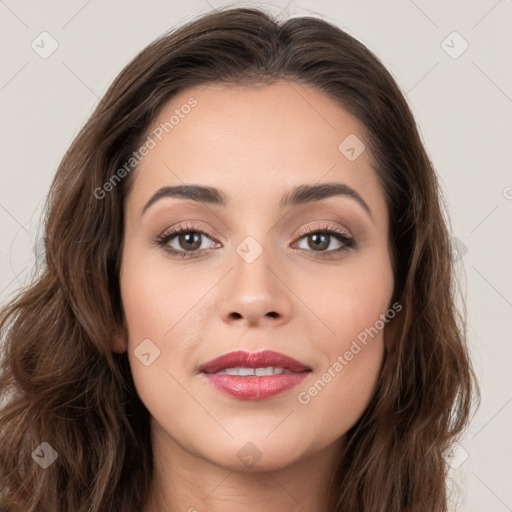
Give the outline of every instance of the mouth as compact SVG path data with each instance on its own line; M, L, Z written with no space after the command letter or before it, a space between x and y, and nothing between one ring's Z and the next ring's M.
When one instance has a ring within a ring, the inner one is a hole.
M302 382L312 370L309 366L283 354L268 350L252 353L244 351L236 351L225 354L200 366L199 370L203 375L207 382L220 392L241 400L261 400L269 398L288 390Z

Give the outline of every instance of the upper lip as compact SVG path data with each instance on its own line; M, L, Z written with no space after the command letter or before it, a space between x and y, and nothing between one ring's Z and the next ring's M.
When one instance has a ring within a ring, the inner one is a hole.
M309 371L312 369L303 363L283 354L269 350L265 350L257 352L251 352L240 350L230 352L205 363L200 366L199 371L206 373L214 373L223 369L239 367L255 368L270 367L279 367L296 372Z

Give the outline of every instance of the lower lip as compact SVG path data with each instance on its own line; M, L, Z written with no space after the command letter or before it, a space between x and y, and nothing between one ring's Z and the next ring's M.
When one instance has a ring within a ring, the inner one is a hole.
M215 387L218 391L241 400L261 400L269 398L288 390L299 384L308 376L310 372L295 372L269 376L249 376L245 377L222 374L209 374L205 373L206 380Z

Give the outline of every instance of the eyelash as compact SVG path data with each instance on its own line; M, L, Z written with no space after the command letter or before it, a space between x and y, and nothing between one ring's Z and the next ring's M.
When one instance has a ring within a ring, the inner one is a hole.
M211 238L206 232L191 225L185 224L168 230L161 234L153 241L154 245L161 247L168 253L173 256L178 256L184 258L193 258L197 256L206 249L200 250L188 251L176 250L168 246L168 243L177 236L188 233L195 233ZM308 235L315 234L320 234L332 236L343 244L340 248L328 251L319 251L318 253L320 258L326 258L346 251L356 246L355 239L342 229L329 225L323 225L301 231L298 236L298 241ZM307 252L317 252L311 250Z

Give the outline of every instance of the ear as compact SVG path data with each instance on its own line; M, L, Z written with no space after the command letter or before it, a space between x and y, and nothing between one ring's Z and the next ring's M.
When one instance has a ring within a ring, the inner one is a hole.
M116 334L112 342L112 351L121 354L125 352L127 348L127 345L125 339L117 334Z
M124 353L127 349L127 345L128 335L127 330L125 326L124 319L118 323L114 336L112 340L112 351L120 354Z

